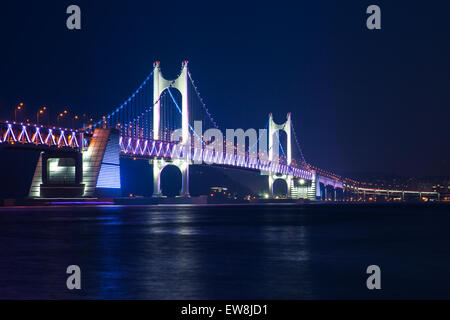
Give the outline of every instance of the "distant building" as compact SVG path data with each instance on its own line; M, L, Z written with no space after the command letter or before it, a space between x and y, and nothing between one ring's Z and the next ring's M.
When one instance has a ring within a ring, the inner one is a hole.
M229 189L225 187L221 187L219 186L217 187L211 187L210 189L212 193L222 193L227 191Z
M441 200L444 201L450 201L450 179L444 179L433 185L433 191L441 193L440 194Z

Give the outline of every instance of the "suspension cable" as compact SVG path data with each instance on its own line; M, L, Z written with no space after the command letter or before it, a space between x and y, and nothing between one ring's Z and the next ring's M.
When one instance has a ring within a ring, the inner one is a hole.
M132 94L118 107L111 113L103 118L97 122L91 125L90 128L94 128L101 125L105 120L105 119L109 119L115 115L117 112L117 114L126 106L133 101L137 94L139 94L142 89L150 79L153 75L153 69L151 72L141 84L136 91Z
M215 128L218 129L218 125L217 124L212 117L201 96L196 86L189 70L188 71L188 76L193 87L201 104L209 119Z
M298 151L299 151L301 158L302 161L305 166L309 167L309 165L306 161L299 143L294 126L293 125L291 120L291 126L294 136L294 137Z

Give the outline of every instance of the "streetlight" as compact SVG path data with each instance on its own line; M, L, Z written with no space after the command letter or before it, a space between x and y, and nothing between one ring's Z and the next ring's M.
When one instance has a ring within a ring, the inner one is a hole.
M42 116L47 108L44 106L43 108L38 111L36 116L37 122L36 124L39 125L39 117Z
M24 107L24 104L21 102L14 110L14 121L17 121L17 111L23 111Z
M57 117L57 125L59 125L59 123L60 119L69 114L68 113L67 109L66 108L64 111L60 113Z
M75 115L72 119L72 128L74 128L74 120L78 120L79 119L78 115Z
M61 119L64 115L64 113L60 113L57 117L57 125L59 125L60 118Z

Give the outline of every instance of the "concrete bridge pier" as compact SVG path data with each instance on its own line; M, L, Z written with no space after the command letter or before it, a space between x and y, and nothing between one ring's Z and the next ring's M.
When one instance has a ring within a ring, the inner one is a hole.
M316 180L316 176L314 173L311 180L292 176L293 175L280 175L272 174L267 172L263 172L262 175L267 175L268 179L269 195L273 199L275 196L274 191L274 187L275 181L280 180L285 181L287 188L287 198L292 199L303 199L312 201L316 201L322 195L321 192L319 183Z
M111 129L95 129L90 140L89 147L77 149L64 149L58 148L42 151L37 164L30 189L29 196L33 198L68 198L91 197L111 197L120 196L121 192L120 174L119 147L119 132Z
M65 152L58 150L49 150L41 152L29 193L30 197L58 198L71 197L81 197L84 193L85 186L83 183L83 169L82 156L80 152L75 152L71 151Z

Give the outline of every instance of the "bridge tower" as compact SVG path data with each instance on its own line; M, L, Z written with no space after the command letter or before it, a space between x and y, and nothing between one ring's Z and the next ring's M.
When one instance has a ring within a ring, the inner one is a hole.
M185 146L187 151L190 145L189 122L189 110L188 87L188 61L183 61L181 73L176 80L168 80L163 77L160 66L160 61L154 62L153 85L153 97L154 101L153 110L153 140L160 140L160 127L161 123L160 104L160 97L164 90L168 88L177 88L181 94L182 100L181 143ZM180 194L182 196L189 197L189 170L190 152L184 152L185 158L176 160L172 162L165 161L164 159L154 159L149 162L153 165L153 197L159 197L162 195L161 190L161 171L168 165L174 165L178 167L182 175L182 186Z
M269 161L274 162L279 162L279 131L285 131L287 138L287 147L286 154L287 160L286 164L291 166L292 158L292 151L291 128L291 113L287 114L286 122L282 124L277 124L274 122L272 113L270 113L269 118L269 145L268 147ZM271 197L274 197L274 192L273 187L275 180L280 179L284 180L287 185L287 195L290 199L293 180L292 182L292 176L288 175L279 176L275 174L269 174L269 189Z

